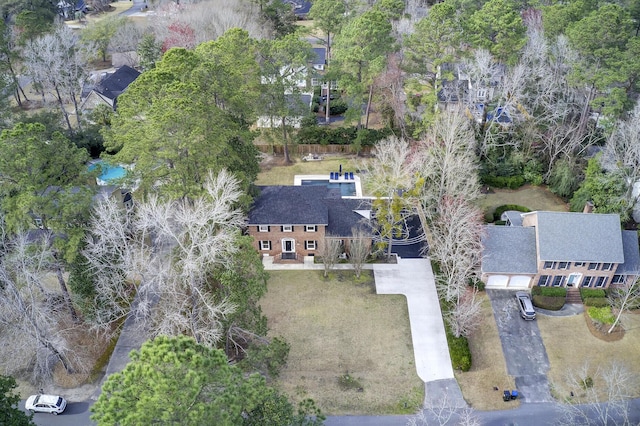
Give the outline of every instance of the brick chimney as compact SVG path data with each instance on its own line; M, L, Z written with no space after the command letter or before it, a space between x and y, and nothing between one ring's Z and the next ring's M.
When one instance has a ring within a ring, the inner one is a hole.
M592 213L594 208L594 206L593 202L589 201L588 200L585 204L583 211L583 213Z

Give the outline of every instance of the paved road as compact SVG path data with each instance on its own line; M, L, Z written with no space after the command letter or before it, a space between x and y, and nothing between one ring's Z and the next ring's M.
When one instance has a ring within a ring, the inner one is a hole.
M536 321L526 321L521 318L515 297L515 291L503 290L486 290L491 301L507 367L508 374L515 377L515 384L521 396L521 401L527 403L553 402L546 375L549 369L549 362L539 329Z

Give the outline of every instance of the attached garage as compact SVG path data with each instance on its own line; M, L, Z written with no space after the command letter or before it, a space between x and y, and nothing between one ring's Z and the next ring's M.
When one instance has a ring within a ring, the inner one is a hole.
M523 275L510 276L506 275L492 275L487 278L486 287L495 289L499 288L520 289L528 288L531 281L531 277Z
M489 276L485 287L488 288L507 288L509 281L509 276L503 275L493 275Z

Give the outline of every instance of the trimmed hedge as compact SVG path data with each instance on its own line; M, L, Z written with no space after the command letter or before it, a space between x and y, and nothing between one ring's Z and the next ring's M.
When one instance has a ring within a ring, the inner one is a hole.
M565 297L559 297L539 295L533 295L532 300L533 305L540 308L548 310L555 311L560 310L564 306L565 302Z
M580 294L583 301L588 298L605 298L606 294L604 289L599 289L581 288L580 290Z
M462 337L457 338L446 329L446 335L453 368L465 372L470 370L472 363L472 357L467 338L460 336Z
M372 146L380 140L385 138L393 133L392 129L388 128L378 130L374 129L361 129L359 130L355 127L346 127L332 128L325 126L312 125L301 127L296 134L295 139L298 144L344 145L349 145L355 142L358 137L361 146Z
M522 186L525 182L525 178L521 175L511 176L494 176L484 175L480 177L483 184L488 185L492 187L501 188L516 189Z
M583 302L585 306L598 307L605 307L610 306L609 301L607 298L599 297L587 297L583 299Z
M566 297L566 288L562 287L547 287L535 286L531 288L532 295L540 295L550 297Z
M512 204L505 204L507 205L502 205L497 207L494 212L493 214L493 218L494 222L502 220L501 219L501 215L506 211L512 210L522 212L531 212L531 211L528 207Z

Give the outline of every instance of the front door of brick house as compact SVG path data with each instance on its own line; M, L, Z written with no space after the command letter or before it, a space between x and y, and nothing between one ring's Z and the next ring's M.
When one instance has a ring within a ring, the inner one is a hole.
M295 240L293 239L283 239L282 242L282 259L295 259Z

